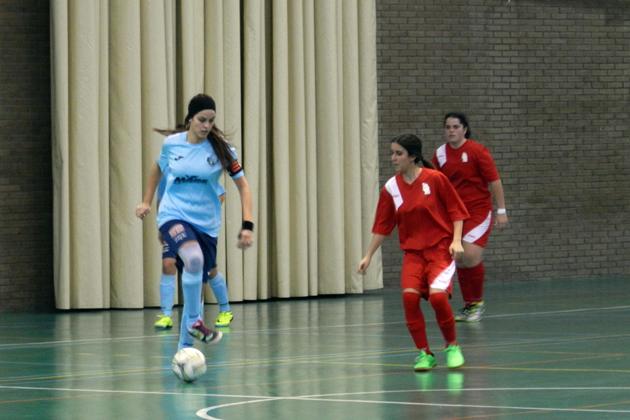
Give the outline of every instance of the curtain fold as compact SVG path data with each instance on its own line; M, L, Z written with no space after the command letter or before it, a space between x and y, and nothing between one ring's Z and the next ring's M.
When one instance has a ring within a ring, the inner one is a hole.
M110 13L109 80L110 117L109 122L110 177L109 181L110 201L110 239L111 277L111 307L133 308L144 307L144 283L138 280L143 279L144 274L143 265L129 257L139 250L142 256L143 244L143 225L138 223L132 210L142 195L142 187L139 182L128 183L129 174L133 174L135 179L142 179L142 149L137 146L143 137L142 128L142 97L141 82L142 81L140 3L123 0L112 0L110 4ZM155 239L147 244L150 250L155 250Z
M140 139L140 161L134 163L134 168L129 168L129 172L132 176L135 191L131 211L142 195L147 176L159 153L164 138L153 129L175 127L177 123L176 114L176 27L176 15L175 0L169 0L157 3L152 1L140 1L140 27L141 47L140 56L141 64L140 95L141 119L141 137L129 140L137 147ZM161 254L162 248L158 240L158 231L155 223L143 223L142 243L135 251L142 254L142 261L138 266L143 270L139 279L143 279L144 306L159 306L159 280L161 273ZM139 225L132 212L128 212L136 225ZM129 278L131 282L137 279Z
M55 266L58 270L55 274L57 307L62 309L77 308L97 308L108 307L110 299L109 216L109 136L108 53L108 9L105 1L60 1L52 3L52 15L56 20L53 25L54 41L60 41L60 56L53 55L55 86L53 93L54 116L55 120L53 138L54 176L61 175L53 181L56 188L54 210L55 230Z
M224 224L218 243L218 268L225 273L232 301L354 293L382 287L381 260L376 257L368 275L359 276L354 272L370 237L370 228L378 194L375 5L373 0L247 0L129 1L121 0L56 0L51 3L52 28L54 241L55 285L57 308L138 308L159 305L160 248L153 214L143 222L134 217L134 207L141 199L149 168L156 161L163 139L153 128L172 128L183 120L189 98L202 91L216 98L217 123L237 149L253 192L256 246L244 252L234 246L242 222L239 193L228 176L225 180ZM205 291L206 300L215 301L210 290Z
M265 2L257 1L245 1L243 9L243 26L242 30L243 48L243 89L246 93L243 97L243 145L241 152L247 178L254 193L256 247L245 253L245 263L242 280L242 296L235 294L234 280L230 281L231 299L246 300L268 299L273 296L271 292L270 260L271 256L269 234L270 213L269 206L268 189L270 174L269 145L267 140L270 136L268 87L270 80L267 69L268 58L267 35L268 27L266 23L267 10Z

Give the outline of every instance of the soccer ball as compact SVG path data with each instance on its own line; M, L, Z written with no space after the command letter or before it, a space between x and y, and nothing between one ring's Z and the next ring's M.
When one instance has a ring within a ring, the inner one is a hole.
M185 347L178 351L174 356L172 360L172 370L178 378L186 382L192 382L205 373L207 368L204 354L200 351L192 347Z

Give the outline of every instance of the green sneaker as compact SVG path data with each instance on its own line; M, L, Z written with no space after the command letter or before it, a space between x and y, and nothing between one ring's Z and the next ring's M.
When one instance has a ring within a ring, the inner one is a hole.
M419 354L415 360L414 370L418 372L427 371L431 369L437 365L437 363L434 355L426 352L425 350L421 350Z
M450 345L445 348L447 367L451 369L461 367L464 363L464 358L460 346L456 345Z
M154 324L154 327L157 328L164 329L168 329L173 327L173 322L171 317L167 315L162 314L158 314L160 315L157 315L158 319Z
M455 316L455 320L458 322L477 322L481 320L482 316L485 311L485 305L483 300L478 302L470 303L465 305Z
M218 313L218 315L215 321L215 326L218 327L225 327L229 326L233 318L233 313L230 311L223 311Z

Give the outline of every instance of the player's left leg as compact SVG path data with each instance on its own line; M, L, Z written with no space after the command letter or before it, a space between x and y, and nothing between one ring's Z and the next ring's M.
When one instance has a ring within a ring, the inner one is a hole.
M224 276L215 268L209 273L209 282L219 306L219 313L215 321L215 327L228 327L230 324L233 318L229 301L227 285Z
M173 327L172 312L174 301L177 271L176 262L176 258L169 256L165 257L163 252L162 267L162 272L160 280L160 305L162 313L158 315L158 319L154 325L157 328L167 329Z
M471 322L475 322L480 321L485 310L484 295L485 268L483 262L483 254L484 248L474 243L463 242L464 250L464 256L457 270L458 277L462 291L462 295L465 305L456 316L456 321Z
M462 242L464 249L464 255L461 261L458 262L457 275L465 306L459 312L456 316L456 321L472 322L480 320L485 308L483 293L483 288L485 276L485 269L483 265L483 251L489 239L490 234L492 230L492 210L483 209L478 211L471 211L471 218L464 222L464 233Z
M449 299L452 288L452 281L455 270L455 263L447 250L451 240L447 240L441 242L433 249L425 254L429 262L426 273L429 286L429 302L434 310L437 322L445 342L445 351L448 368L456 368L464 365L464 358L457 342L456 333L455 320Z

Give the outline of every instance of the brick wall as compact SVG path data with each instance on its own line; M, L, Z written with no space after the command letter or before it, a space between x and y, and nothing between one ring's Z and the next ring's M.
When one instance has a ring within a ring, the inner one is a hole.
M475 136L492 150L503 177L511 220L509 231L494 233L487 251L487 268L489 281L527 280L630 275L630 231L627 225L630 212L630 114L630 1L608 0L377 0L377 38L381 182L391 175L388 148L390 138L407 130L422 135L428 156L441 141L441 118L446 111L459 110L468 113ZM0 311L53 309L51 155L50 145L49 2L41 0L0 0L0 191L3 196L0 207ZM400 255L395 238L383 246L385 278L387 285L397 285Z
M446 111L464 111L468 116L475 137L491 149L502 175L511 225L508 231L494 232L486 254L488 281L499 281L630 276L630 72L630 0L377 0L379 135L382 183L392 174L388 148L391 137L402 132L417 132L424 141L427 157L441 142L442 117ZM388 240L383 248L386 285L398 285L400 254L396 240Z
M49 310L54 308L52 257L52 201L50 95L49 2L41 0L0 0L0 93L0 199L0 307L0 311Z

